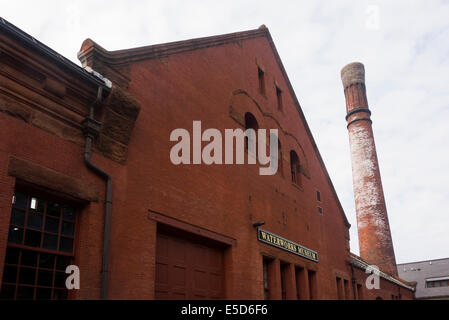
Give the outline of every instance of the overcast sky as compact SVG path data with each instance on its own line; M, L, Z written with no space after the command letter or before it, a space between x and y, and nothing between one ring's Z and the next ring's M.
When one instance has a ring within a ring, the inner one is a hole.
M396 256L397 263L449 257L449 121L449 1L278 1L127 1L11 1L1 0L0 15L7 20L66 57L79 64L76 55L83 40L89 37L108 50L122 49L254 29L264 23L269 29L335 187L346 214L351 224L351 251L359 254L349 145L345 119L345 103L340 74L341 68L349 62L360 61L365 65L368 102L372 113L373 127Z

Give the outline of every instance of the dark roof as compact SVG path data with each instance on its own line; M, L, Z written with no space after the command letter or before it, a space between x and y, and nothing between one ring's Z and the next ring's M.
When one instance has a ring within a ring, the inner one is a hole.
M21 43L25 46L29 48L43 56L51 60L51 62L56 64L76 74L86 80L98 86L103 86L105 91L109 91L110 89L105 83L104 81L90 73L55 51L22 30L17 27L6 20L0 17L0 31L7 34L12 37L17 41Z
M426 279L445 277L449 277L449 258L442 259L439 259L422 261L399 264L397 266L399 276L403 279L410 282L415 281L417 282L416 291L416 298L449 297L449 286L445 287L426 288Z

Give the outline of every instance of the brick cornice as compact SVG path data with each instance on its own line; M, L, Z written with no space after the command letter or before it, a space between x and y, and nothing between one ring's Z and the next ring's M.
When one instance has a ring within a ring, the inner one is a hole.
M82 63L93 58L107 63L111 66L118 65L124 65L148 59L159 58L175 54L183 53L195 50L222 45L232 42L240 41L263 36L268 36L269 33L267 28L260 28L258 29L215 36L212 36L160 44L140 47L129 49L113 51L109 51L105 49L91 39L86 39L82 45L78 57Z

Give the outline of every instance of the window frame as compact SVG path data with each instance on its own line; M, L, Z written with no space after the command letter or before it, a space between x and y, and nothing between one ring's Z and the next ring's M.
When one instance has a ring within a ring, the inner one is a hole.
M56 195L53 192L32 187L18 183L15 188L11 205L11 211L6 253L17 252L17 260L8 261L6 255L3 270L15 270L15 282L5 280L5 272L2 283L2 292L4 287L14 291L12 296L1 297L0 299L20 299L19 292L25 288L33 291L31 299L30 290L25 298L36 300L42 298L41 293L45 292L51 296L44 299L65 299L69 298L69 292L65 285L66 275L65 270L67 266L73 264L77 247L77 242L79 223L79 202ZM29 231L39 233L40 238L38 247L26 243L26 236ZM45 235L56 236L56 249L44 248ZM21 243L13 242L10 233L13 228L22 228ZM36 214L40 216L40 227L29 225L29 218ZM26 271L30 277L33 273L34 280L27 283L21 282L21 273ZM58 220L57 231L47 229L49 219ZM63 239L71 239L71 251L62 251ZM31 207L32 199L42 200L43 207ZM26 198L25 205L16 203L19 193ZM50 211L50 203L58 204L58 213ZM63 233L63 223L71 227L70 233ZM14 220L16 212L22 212L21 220ZM52 265L44 262L46 258L52 261ZM33 264L28 264L30 257L34 260ZM71 208L67 213L63 208ZM51 283L48 282L51 274Z
M265 81L266 83L265 75L265 71L259 66L257 66L258 70L258 83L259 85L258 90L261 95L266 96L266 88Z
M283 112L283 90L278 87L280 86L275 85L275 89L277 105L277 110L281 112Z
M295 150L292 149L290 152L290 164L291 180L294 185L301 187L301 183L302 183L300 175L300 162L299 157Z

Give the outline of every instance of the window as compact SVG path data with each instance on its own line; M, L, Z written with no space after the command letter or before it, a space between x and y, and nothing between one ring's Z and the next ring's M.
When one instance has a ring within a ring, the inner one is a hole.
M316 293L316 272L314 271L308 270L308 276L309 290L309 294L310 300L316 299L317 294Z
M290 153L291 174L291 176L292 182L299 186L301 185L300 182L300 166L299 159L295 151L291 150Z
M323 210L321 202L321 195L320 191L316 190L317 205L318 203L317 210L318 214L323 215Z
M286 286L287 288L286 280L287 276L286 275L288 268L288 264L282 263L281 264L281 268L280 272L281 278L281 286L282 300L286 300L287 299L286 294Z
M269 259L264 257L263 260L263 275L264 295L264 299L266 300L270 299L270 276L271 266L272 260Z
M45 198L16 191L13 197L11 216L0 299L67 299L67 291L65 284L66 277L65 270L72 260L75 234L76 214L75 210L72 206Z
M350 291L349 282L348 280L344 280L343 285L344 283L344 291L345 299L348 300L350 299Z
M305 281L304 277L305 269L301 267L296 267L295 270L296 288L297 298L298 300L306 298L304 296L305 285L304 281Z
M337 294L338 300L343 300L343 296L342 283L342 279L338 277L336 277Z
M357 284L357 295L359 300L362 300L363 298L363 291L362 286L361 284Z
M252 129L253 129L255 134L257 135L258 125L258 123L255 117L251 113L247 112L245 115L245 130ZM247 151L251 145L252 149L250 150L254 151L254 156L258 155L257 154L257 141L256 136L250 137L252 136L245 136L245 147Z
M263 70L259 67L258 68L258 72L259 88L259 92L264 95L265 95L265 74Z
M278 110L281 111L283 110L282 95L282 90L278 87L276 85L276 92L277 102Z
M445 287L449 286L449 277L447 280L446 278L442 279L441 278L437 280L426 280L426 287L428 288L441 287Z

